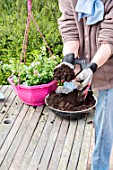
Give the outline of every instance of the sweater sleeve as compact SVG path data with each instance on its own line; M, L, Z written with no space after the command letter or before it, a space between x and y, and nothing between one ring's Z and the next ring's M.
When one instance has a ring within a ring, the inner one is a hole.
M109 44L109 46L111 50L111 54L113 54L113 1L109 0L107 2L106 0L105 9L105 13L103 21L100 23L100 28L98 40L100 44L104 43Z
M67 42L68 41L78 41L79 39L78 29L77 29L75 20L74 15L73 8L72 10L71 5L69 1L70 0L59 0L59 8L62 14L60 18L58 19L59 29L62 37L63 43Z

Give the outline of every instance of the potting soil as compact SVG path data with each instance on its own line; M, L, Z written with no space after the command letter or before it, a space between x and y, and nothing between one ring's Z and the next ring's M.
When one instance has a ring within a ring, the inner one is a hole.
M83 93L79 91L76 89L71 92L67 94L61 93L52 92L47 99L47 104L52 107L63 111L80 111L90 108L95 105L95 100L93 96L93 92L91 91L89 91L87 96L85 99Z

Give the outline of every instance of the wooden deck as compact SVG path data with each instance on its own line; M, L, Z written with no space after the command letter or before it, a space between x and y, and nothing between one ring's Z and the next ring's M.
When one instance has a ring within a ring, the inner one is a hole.
M53 113L45 106L34 107L23 104L13 91L11 86L4 86L0 87L0 91L3 92L6 98L5 102L0 102L0 149L1 147L0 154L0 170L61 170L90 170L91 156L93 136L93 117L94 111L82 119L74 121L70 120L66 120L57 116ZM111 164L113 170L113 165L111 162Z

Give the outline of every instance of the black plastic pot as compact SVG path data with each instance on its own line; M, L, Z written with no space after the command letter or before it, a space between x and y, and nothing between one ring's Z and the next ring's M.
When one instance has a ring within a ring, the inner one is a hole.
M79 119L83 118L86 114L90 113L91 110L94 109L97 103L97 99L94 95L95 103L92 107L91 107L87 109L79 111L63 111L52 107L48 105L47 100L47 99L49 96L48 94L46 98L45 97L45 102L47 106L48 106L51 111L60 116L67 119Z

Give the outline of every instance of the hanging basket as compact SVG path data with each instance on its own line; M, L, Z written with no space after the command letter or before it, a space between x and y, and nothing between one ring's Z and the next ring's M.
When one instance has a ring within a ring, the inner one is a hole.
M45 99L48 94L57 89L58 84L56 80L51 81L50 83L46 84L31 86L21 85L20 82L20 74L19 77L18 84L16 87L13 81L12 77L11 75L8 79L8 81L12 86L12 87L17 95L23 102L23 103L34 106L39 106L45 104ZM46 45L51 56L53 56L53 55L47 43L38 26L38 25L35 20L31 12L31 0L28 0L28 15L26 27L22 49L22 54L20 58L20 65L23 59L23 55L24 57L24 64L26 61L26 53L28 38L28 31L30 24L30 19L31 17L33 21L36 26L38 31L43 39Z
M12 77L11 75L8 79L9 82L12 86L15 92L18 96L23 102L23 103L34 106L39 106L45 104L45 100L46 96L57 89L57 82L58 81L54 80L51 82L47 84L33 86L29 86L19 85L15 86L12 79Z

